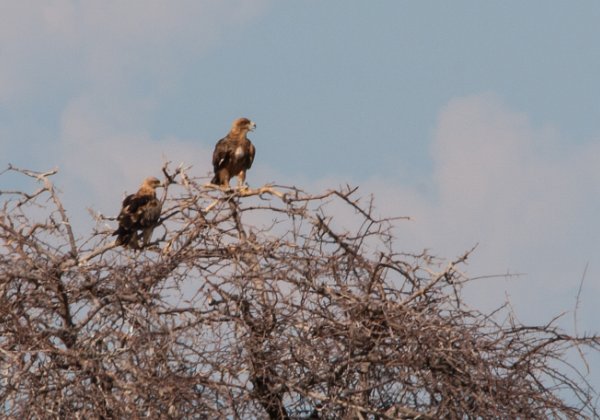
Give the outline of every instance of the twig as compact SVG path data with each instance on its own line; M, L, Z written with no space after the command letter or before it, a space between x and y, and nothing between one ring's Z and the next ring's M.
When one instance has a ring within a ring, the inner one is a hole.
M575 306L573 313L574 327L575 336L579 336L577 315L580 302L580 298L589 264L589 262L587 262L584 269L579 285L578 290L576 297ZM576 347L583 362L586 368L586 372L590 373L590 368L585 356L578 343L576 343Z

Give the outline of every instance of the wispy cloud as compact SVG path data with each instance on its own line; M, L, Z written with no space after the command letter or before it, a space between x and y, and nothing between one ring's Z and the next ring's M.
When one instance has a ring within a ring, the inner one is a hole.
M471 295L487 308L502 302L507 292L513 303L534 319L548 319L548 316L573 307L579 279L587 261L591 262L586 287L597 299L600 292L597 279L599 271L593 264L598 258L600 231L594 210L600 208L600 188L597 181L600 177L600 145L596 143L569 147L552 127L535 127L524 114L513 111L492 93L454 99L440 113L431 148L434 170L426 190L393 184L385 180L372 180L364 186L375 194L381 213L413 216L415 221L399 223L397 244L406 250L413 250L417 247L429 248L437 255L451 258L479 243L470 263L469 272L473 275L520 273L525 275L506 281L501 280L482 282Z
M268 0L251 1L239 0L209 1L177 0L134 0L126 2L111 0L100 2L82 2L74 0L25 0L3 4L0 16L0 49L2 56L0 67L0 103L31 96L45 85L77 81L89 89L105 89L109 87L126 87L137 80L151 78L159 86L169 78L161 80L161 76L177 71L178 66L214 46L223 35L262 13Z

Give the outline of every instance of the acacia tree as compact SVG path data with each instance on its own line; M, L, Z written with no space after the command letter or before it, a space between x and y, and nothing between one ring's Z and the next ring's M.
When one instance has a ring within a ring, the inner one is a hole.
M518 324L505 306L490 315L468 308L461 298L461 288L469 280L458 271L470 253L444 265L425 253L414 255L394 251L392 231L395 219L375 219L371 201L361 202L354 189L344 188L312 196L295 187L272 186L230 191L209 188L180 168L171 172L166 164L163 214L151 245L139 251L115 247L111 234L115 220L98 215L95 230L89 234L75 233L51 179L54 172L40 173L8 167L12 171L40 182L37 191L4 191L0 223L0 413L15 418L350 418L537 418L597 416L594 392L579 373L563 361L566 352L577 346L600 349L600 337L571 336L551 323L534 327ZM331 212L341 210L351 212L354 221L346 228Z

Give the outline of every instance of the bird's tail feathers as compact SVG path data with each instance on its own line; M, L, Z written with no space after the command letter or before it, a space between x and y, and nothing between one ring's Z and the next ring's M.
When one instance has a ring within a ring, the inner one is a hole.
M120 227L112 233L112 236L117 236L115 243L117 245L122 245L126 247L130 244L136 232L124 229Z

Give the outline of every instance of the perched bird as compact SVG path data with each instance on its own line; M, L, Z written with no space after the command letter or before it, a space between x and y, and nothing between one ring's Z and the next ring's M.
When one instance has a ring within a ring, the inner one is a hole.
M249 131L253 131L256 127L255 123L247 118L238 118L233 123L231 129L227 135L217 142L213 154L212 161L214 169L214 176L211 183L229 188L229 182L232 177L237 176L239 186L245 186L246 171L251 168L255 155L255 147L246 136Z
M124 199L120 213L117 218L119 225L118 229L113 232L113 235L117 235L116 244L135 249L139 249L139 235L138 231L142 230L142 247L147 245L156 226L161 213L161 202L157 199L155 189L161 185L161 181L154 177L149 177L144 180L138 191L134 194L129 195Z

